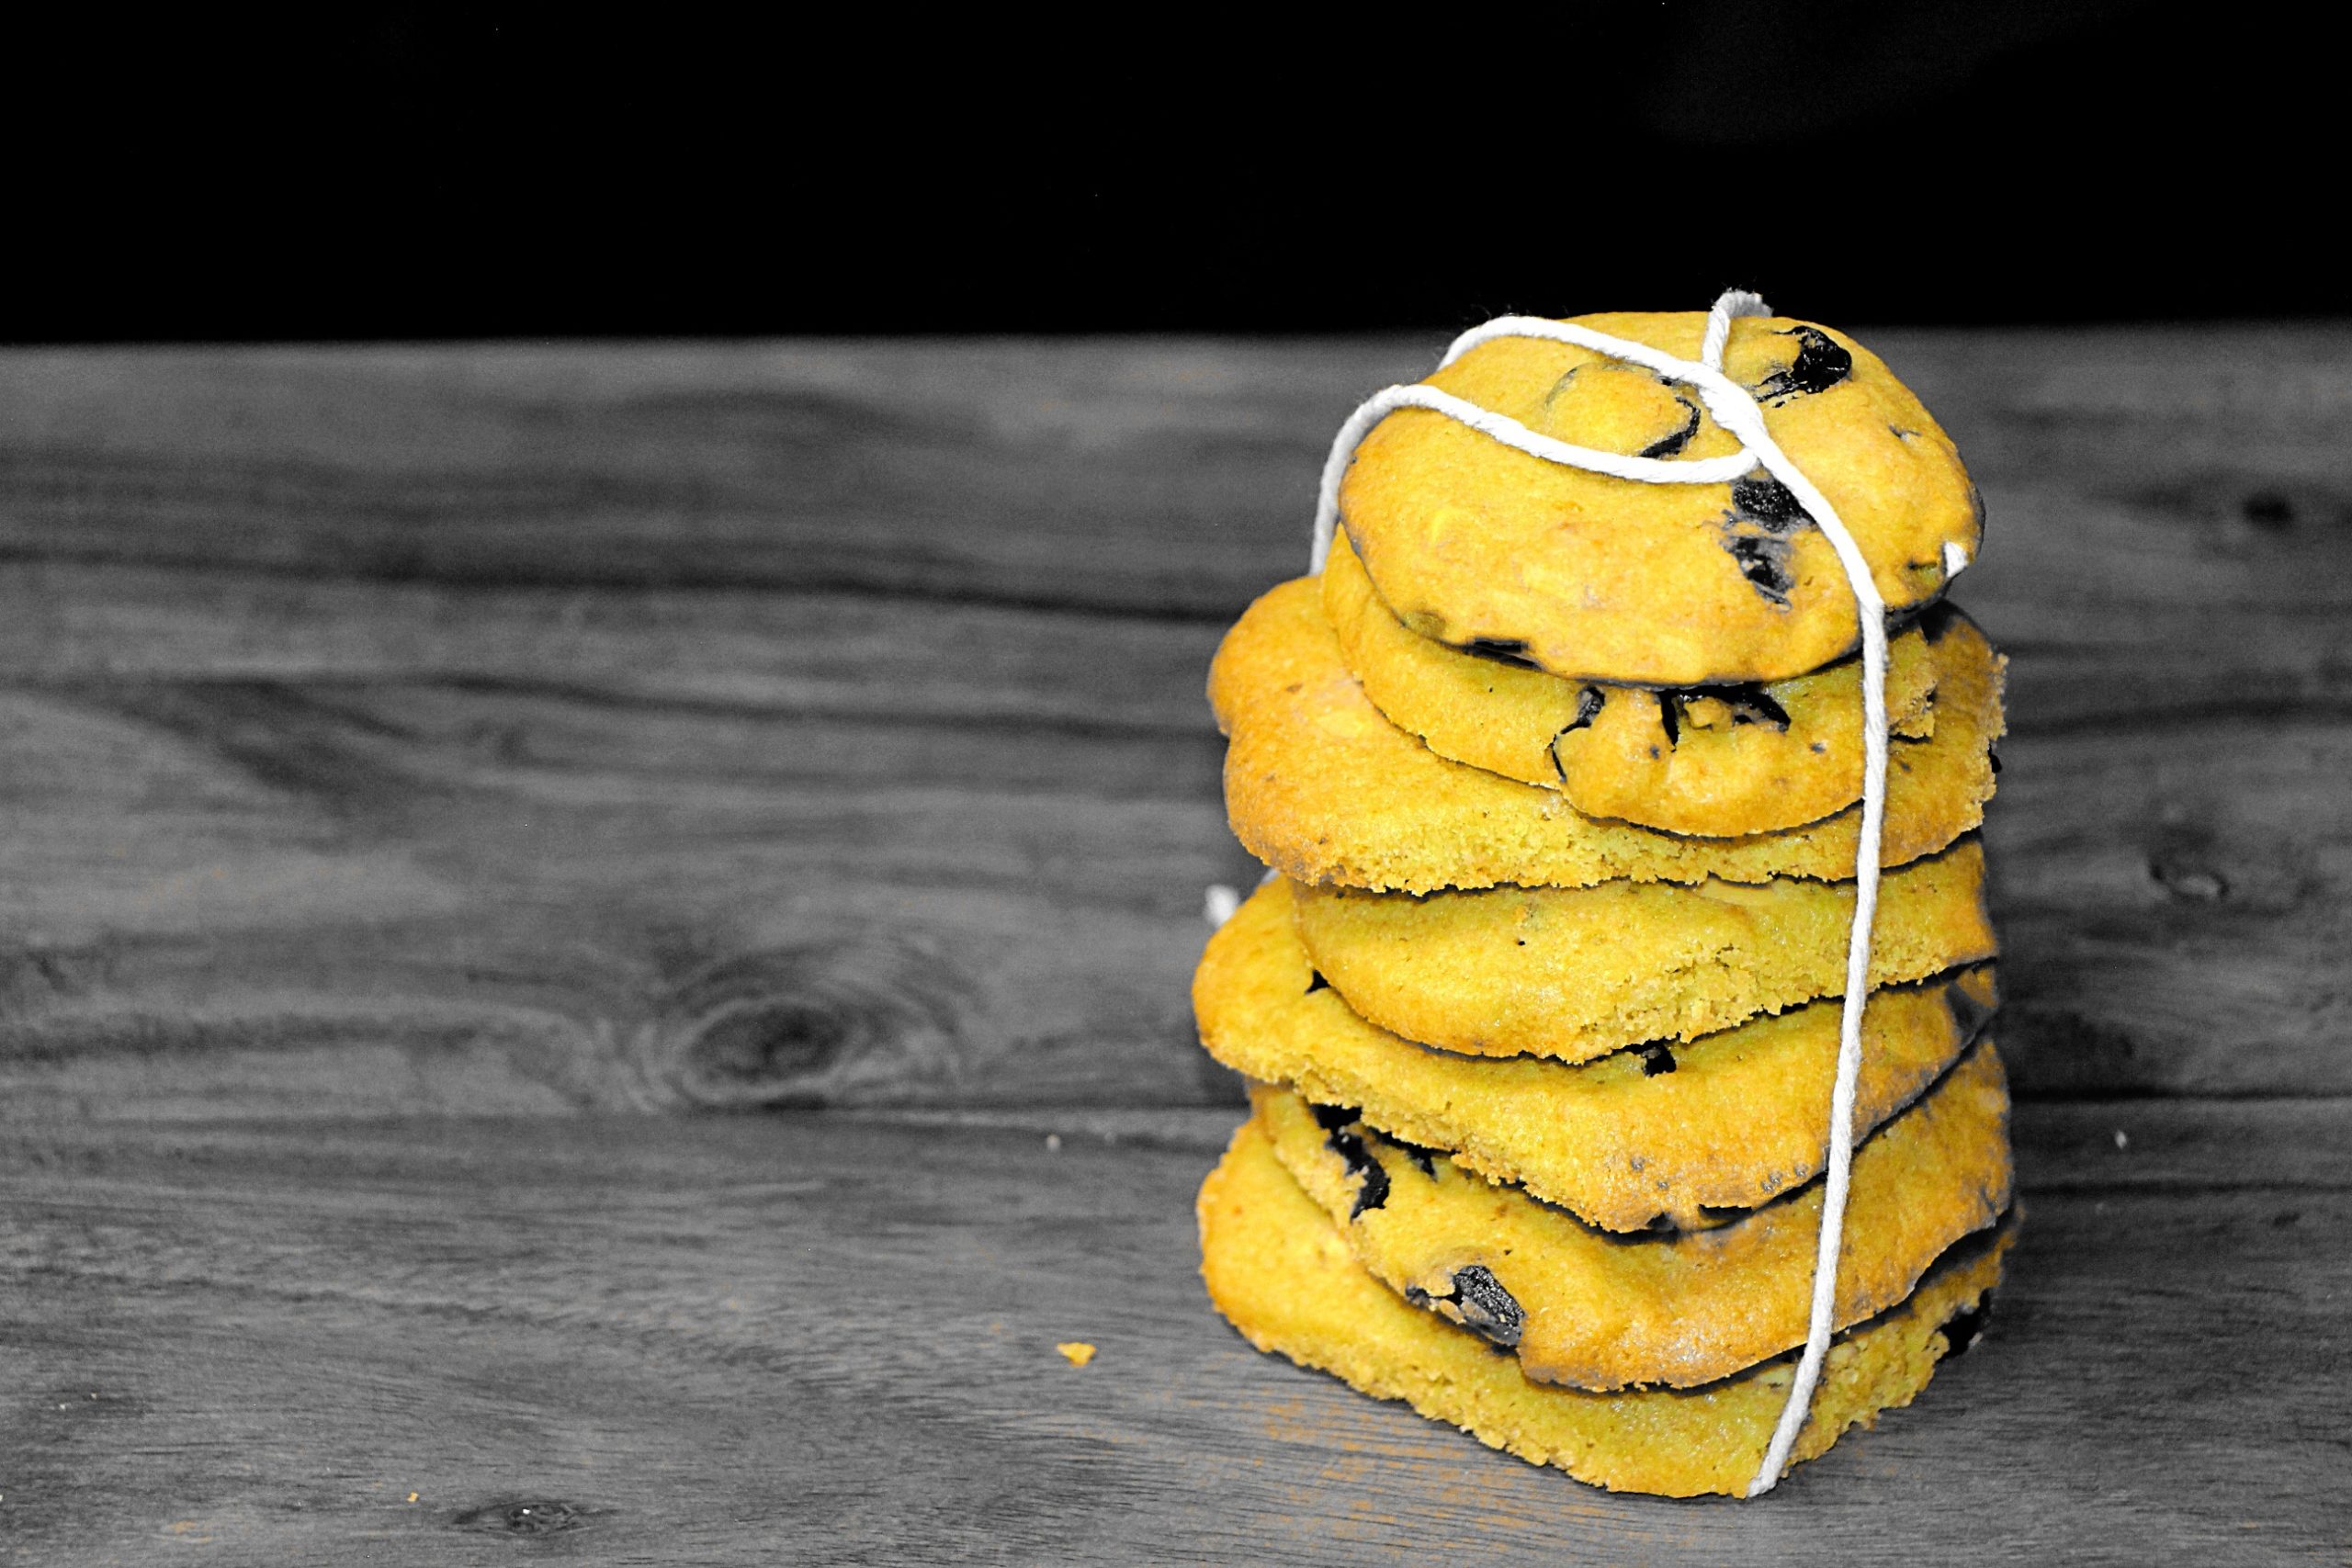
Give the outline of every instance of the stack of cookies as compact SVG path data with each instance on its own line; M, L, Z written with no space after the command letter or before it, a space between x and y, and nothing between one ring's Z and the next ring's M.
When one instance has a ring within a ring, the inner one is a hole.
M1789 1397L1811 1313L1863 813L1866 727L1857 602L1825 529L1761 463L1718 482L1644 482L1531 454L1442 412L1390 412L1354 447L1324 570L1266 593L1228 634L1211 673L1233 830L1272 874L1211 939L1193 987L1204 1044L1250 1080L1253 1112L1200 1195L1205 1278L1216 1306L1250 1341L1600 1486L1679 1495L1749 1490ZM2002 728L2002 660L1943 592L1978 547L1982 511L1951 442L1880 360L1838 333L1781 318L1736 320L1717 364L1860 548L1888 612L1884 813L1831 1343L1792 1456L1807 1459L1922 1389L1939 1360L1971 1343L2013 1231L2005 1080L1985 1026L1996 1002L1979 828ZM1502 336L1464 352L1426 384L1570 446L1667 463L1736 468L1746 449L1687 382L1575 343ZM1584 317L1583 326L1696 362L1708 318L1700 313Z

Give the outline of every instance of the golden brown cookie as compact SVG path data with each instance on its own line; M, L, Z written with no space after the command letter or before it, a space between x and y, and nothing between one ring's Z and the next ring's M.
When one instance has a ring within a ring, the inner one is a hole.
M1798 1187L1819 1172L1838 1052L1838 1004L1823 1001L1678 1045L1628 1049L1576 1066L1538 1058L1476 1059L1430 1050L1364 1022L1316 973L1295 933L1290 886L1277 881L1261 887L1210 940L1193 985L1199 1035L1214 1057L1253 1079L1291 1084L1317 1102L1358 1107L1366 1122L1400 1141L1451 1150L1455 1163L1497 1181L1510 1181L1606 1230L1699 1229ZM1866 1005L1853 1125L1861 1136L1916 1099L1962 1055L1996 1005L1989 964L1922 985L1875 991Z
M1619 881L1585 887L1497 887L1414 896L1327 886L1293 888L1299 934L1316 968L1355 1010L1378 1026L1427 1045L1476 1055L1536 1055L1579 1062L1636 1042L1692 1039L1763 1013L1843 991L1855 884L1779 877L1757 886L1708 881L1690 887ZM1982 842L1973 837L1883 875L1868 972L1872 987L1916 979L1994 956L1998 949L1984 903Z
M1654 689L1569 681L1495 657L1475 657L1409 631L1381 604L1342 536L1320 576L1321 602L1349 668L1382 715L1442 757L1563 793L1579 813L1703 837L1729 837L1800 826L1841 811L1862 795L1863 743L1860 660L1851 659L1788 681L1750 686ZM1888 700L1891 733L1919 741L1933 736L1934 661L1928 645L1957 613L1940 605L1891 641Z
M1210 694L1220 725L1231 739L1224 773L1228 817L1237 837L1258 857L1295 880L1417 891L1510 883L1578 886L1609 880L1757 882L1771 876L1851 877L1857 851L1860 806L1805 827L1729 839L1697 839L1581 816L1559 794L1441 758L1382 716L1348 670L1320 604L1316 579L1283 583L1255 603L1226 637L1212 669ZM1989 747L2001 732L1999 663L1973 626L1959 620L1932 649L1938 696L1935 737L1894 747L1881 863L1891 867L1936 852L1978 825L1994 785Z
M1366 1394L1406 1401L1423 1415L1460 1426L1487 1444L1603 1487L1675 1495L1742 1493L1758 1467L1792 1383L1792 1366L1785 1357L1702 1388L1597 1393L1529 1381L1516 1359L1435 1314L1409 1305L1357 1265L1340 1232L1284 1171L1256 1119L1245 1123L1198 1196L1204 1279L1216 1309L1256 1348L1334 1374ZM1849 1428L1908 1402L1930 1379L1938 1359L1970 1342L1984 1300L1998 1282L2009 1226L1954 1248L1904 1304L1847 1333L1833 1346L1792 1457L1799 1461L1823 1452Z
M1432 411L1394 411L1360 443L1340 492L1343 524L1381 596L1413 629L1442 642L1507 649L1554 673L1578 679L1671 686L1784 680L1838 660L1858 644L1853 598L1830 544L1785 488L1758 467L1744 479L1717 484L1653 484L1612 478L1530 457ZM1947 545L1973 558L1982 537L1979 502L1951 441L1879 358L1837 332L1784 318L1735 321L1723 368L1758 398L1771 437L1838 511L1891 611L1926 604L1945 590ZM1479 345L1427 382L1564 442L1618 453L1683 460L1732 455L1739 443L1702 410L1696 395L1640 367L1566 344L1509 338ZM1705 326L1703 313L1589 315L1582 324L1695 359Z
M1443 1151L1396 1143L1362 1122L1351 1108L1312 1105L1292 1089L1253 1084L1250 1100L1286 1170L1340 1229L1359 1263L1392 1290L1513 1351L1529 1378L1605 1392L1637 1384L1688 1387L1722 1378L1805 1341L1823 1201L1821 1181L1717 1228L1631 1240L1596 1230L1514 1186L1493 1184L1452 1164ZM1992 1042L1984 1039L1927 1095L1877 1131L1855 1153L1838 1273L1837 1327L1869 1318L1904 1300L1932 1261L1962 1237L1996 1222L2012 1195L2005 1078Z

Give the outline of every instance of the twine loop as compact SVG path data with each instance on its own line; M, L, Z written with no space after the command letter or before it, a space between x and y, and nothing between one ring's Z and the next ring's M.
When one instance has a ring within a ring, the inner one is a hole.
M1857 895L1849 938L1826 1154L1826 1185L1806 1339L1784 1408L1747 1496L1761 1495L1778 1484L1811 1404L1834 1329L1836 1285L1853 1152L1853 1116L1883 841L1889 748L1886 612L1865 558L1827 499L1772 440L1756 398L1720 368L1735 319L1770 314L1764 301L1751 291L1727 290L1712 307L1697 362L1572 322L1515 315L1494 319L1456 337L1441 362L1441 369L1481 344L1510 336L1563 343L1637 365L1695 390L1711 417L1741 442L1741 450L1724 457L1682 460L1633 457L1564 443L1439 389L1419 384L1388 387L1364 401L1341 425L1322 471L1311 552L1311 570L1321 572L1338 525L1340 485L1361 441L1387 413L1408 407L1440 413L1516 450L1553 463L1646 484L1726 483L1761 466L1790 491L1833 547L1855 603L1862 646L1865 757L1861 820L1856 861ZM1944 552L1948 572L1967 565L1966 551L1952 544Z

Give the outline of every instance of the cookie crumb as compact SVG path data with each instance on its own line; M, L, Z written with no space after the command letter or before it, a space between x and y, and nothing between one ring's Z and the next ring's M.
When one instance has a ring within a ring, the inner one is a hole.
M2122 1129L2116 1129L2113 1134L2115 1147L2119 1150L2122 1150L2128 1147L2129 1139L2127 1134Z
M1097 1346L1085 1342L1057 1342L1056 1348L1072 1366L1084 1367L1097 1355Z

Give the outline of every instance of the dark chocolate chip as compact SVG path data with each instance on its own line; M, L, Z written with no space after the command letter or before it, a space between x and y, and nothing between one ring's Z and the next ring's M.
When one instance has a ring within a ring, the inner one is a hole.
M1992 1313L1993 1292L1988 1291L1974 1305L1962 1308L1945 1322L1939 1330L1949 1347L1944 1359L1954 1359L1965 1353L1980 1339Z
M1734 724L1765 724L1785 733L1790 725L1789 715L1760 683L1751 682L1730 685L1664 688L1657 693L1669 741L1678 740L1678 705L1704 698L1713 698L1731 707Z
M1850 354L1817 328L1802 324L1781 335L1793 335L1799 339L1799 352L1790 367L1767 378L1757 389L1758 397L1770 400L1802 394L1818 393L1847 378L1853 369Z
M1311 971L1312 977L1305 994L1310 995L1329 987L1329 981L1317 971Z
M1555 773L1565 784L1566 775L1557 750L1559 741L1568 734L1590 725L1605 705L1605 694L1598 686L1587 685L1579 690L1576 716L1557 733L1547 750L1555 765Z
M1702 416L1700 407L1689 398L1678 393L1677 400L1689 412L1686 423L1680 429L1643 449L1638 455L1645 458L1665 458L1679 455L1699 431Z
M1725 536L1723 546L1733 557L1743 575L1764 599L1780 606L1788 607L1794 580L1789 566L1789 547L1785 540L1733 534Z
M1458 650L1474 657L1516 668L1537 670L1542 667L1526 655L1527 643L1521 639L1475 637L1455 646Z
M1680 709L1679 694L1673 690L1661 690L1657 694L1659 706L1661 723L1669 746L1679 745Z
M1343 1129L1360 1120L1361 1113L1358 1109L1309 1102L1310 1111L1318 1125L1327 1132Z
M1714 694L1734 709L1735 723L1763 723L1781 732L1787 731L1791 721L1785 709L1759 682L1717 689Z
M1453 1277L1453 1290L1452 1297L1466 1325L1495 1343L1516 1347L1524 1329L1524 1311L1491 1271L1480 1265L1469 1265L1456 1270Z
M1425 1176L1435 1177L1436 1160L1443 1156L1443 1151L1417 1145L1384 1134L1384 1141L1396 1149L1418 1167Z
M1336 1129L1329 1132L1326 1144L1344 1161L1349 1175L1359 1178L1362 1181L1349 1216L1351 1221L1368 1211L1382 1208L1389 1193L1390 1184L1386 1172L1361 1136L1350 1131Z
M1973 1041L1995 1014L1996 1009L1984 1001L1973 992L1954 982L1944 988L1945 1002L1962 1039Z
M1651 1043L1638 1048L1644 1077L1653 1077L1675 1073L1678 1064L1669 1047L1663 1043Z
M1988 752L1988 761L1992 773L1996 776L2001 773L2001 763L1997 752Z
M1794 494L1767 470L1757 470L1732 481L1731 499L1736 515L1757 523L1770 533L1783 533L1810 519Z

